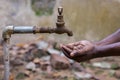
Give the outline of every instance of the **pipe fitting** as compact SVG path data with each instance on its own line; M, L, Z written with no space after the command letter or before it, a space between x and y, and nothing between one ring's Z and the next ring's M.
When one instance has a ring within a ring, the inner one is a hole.
M4 40L10 39L11 35L12 34L13 34L14 27L12 26L8 26L4 28L6 29L3 30L2 36Z

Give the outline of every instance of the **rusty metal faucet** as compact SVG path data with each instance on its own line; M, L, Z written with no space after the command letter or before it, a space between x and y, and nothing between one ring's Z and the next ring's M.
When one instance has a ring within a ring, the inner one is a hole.
M36 27L35 33L53 33L60 34L67 33L68 36L72 36L73 35L72 31L68 30L65 26L65 21L64 23L62 12L63 14L63 9L64 8L60 7L58 9L58 14L57 18L56 27L54 28L48 28L50 27L46 28L44 27L39 29L37 28ZM37 32L37 30L38 30L38 31Z
M59 34L66 33L69 35L67 36L72 36L73 35L72 31L68 30L65 26L65 24L62 13L63 13L63 8L61 7L59 7L58 10L59 15L57 17L56 27L55 32Z
M72 31L68 30L65 26L65 21L64 23L62 12L63 14L63 8L61 7L58 8L58 13L59 13L57 17L56 27L52 28L48 27L43 27L29 26L7 26L3 32L3 36L2 34L4 40L10 39L11 35L14 34L18 34L19 32L19 34L34 33L34 34L37 33L52 33L61 34L66 33L69 35L67 36L72 36L73 35Z
M64 8L60 7L58 9L58 14L57 18L56 27L54 28L49 28L51 27L45 28L47 27L43 27L39 28L41 27L31 26L7 26L4 30L2 35L3 39L3 43L4 57L4 66L5 64L4 68L5 66L4 71L5 71L4 74L4 80L9 80L10 76L10 72L9 61L9 44L8 46L10 38L12 34L21 34L32 33L36 34L34 33L54 33L61 34L66 33L69 35L67 36L72 36L73 35L72 31L68 30L65 26L65 21L64 23L62 12L63 14L63 9Z

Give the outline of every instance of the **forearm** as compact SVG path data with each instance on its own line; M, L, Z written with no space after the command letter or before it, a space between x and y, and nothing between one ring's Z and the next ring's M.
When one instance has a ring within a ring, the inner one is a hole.
M98 45L102 45L100 46L105 45L106 45L118 42L120 42L120 29L117 30L117 31L107 37L102 40L98 42L95 43Z
M94 58L102 57L113 56L120 56L120 42L112 44L109 45L101 46L99 46L97 47L96 52L94 55Z

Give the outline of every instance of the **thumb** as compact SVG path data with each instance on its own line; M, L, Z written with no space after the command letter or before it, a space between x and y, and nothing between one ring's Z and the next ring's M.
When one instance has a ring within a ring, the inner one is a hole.
M70 53L71 58L72 57L76 56L77 52L78 51L74 50Z
M81 57L86 55L86 53L82 50L73 50L70 54L71 57L76 57L80 56Z

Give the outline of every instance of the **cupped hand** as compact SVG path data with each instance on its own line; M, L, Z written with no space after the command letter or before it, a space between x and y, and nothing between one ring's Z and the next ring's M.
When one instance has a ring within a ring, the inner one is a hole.
M70 43L66 45L61 45L61 49L65 55L66 56L71 59L75 60L75 61L79 62L87 60L94 58L94 55L96 51L95 47L96 47L94 43L91 42L86 40L83 40L78 42L72 43Z

